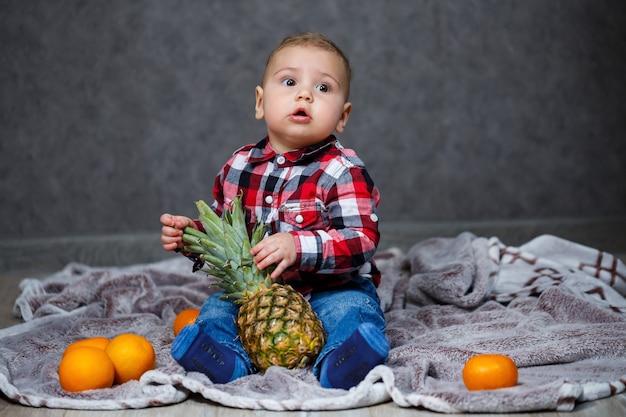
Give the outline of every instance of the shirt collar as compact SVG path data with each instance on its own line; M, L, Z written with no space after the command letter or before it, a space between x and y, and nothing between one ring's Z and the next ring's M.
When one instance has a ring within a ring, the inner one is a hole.
M335 135L331 135L323 141L312 146L291 151L286 152L281 155L285 157L285 159L293 164L296 164L306 160L318 154L334 144L336 141ZM250 163L257 163L269 161L278 155L271 146L268 137L266 137L257 143L250 151L247 160Z

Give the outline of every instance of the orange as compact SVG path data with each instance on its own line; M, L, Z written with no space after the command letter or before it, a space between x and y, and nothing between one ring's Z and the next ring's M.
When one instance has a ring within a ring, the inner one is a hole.
M516 365L512 359L507 356L499 354L482 354L471 357L466 363L463 370L463 380L468 390L486 390L503 388L516 386L518 378L518 370Z
M199 314L200 310L198 309L187 309L180 312L176 317L173 324L174 335L177 336L181 329L186 326L194 323Z
M91 346L78 346L66 352L62 358L58 368L59 379L62 387L68 391L75 392L92 389L108 388L112 386L114 381L115 372L113 363L103 349Z
M83 346L87 346L96 347L104 350L109 343L109 339L104 337L99 336L97 337L88 338L79 340L70 344L65 350L63 355L75 348Z
M112 339L105 349L106 354L110 357L115 369L115 384L121 384L131 380L138 380L144 372L155 368L155 352L153 347L149 341L142 336L128 333L124 333L117 336Z

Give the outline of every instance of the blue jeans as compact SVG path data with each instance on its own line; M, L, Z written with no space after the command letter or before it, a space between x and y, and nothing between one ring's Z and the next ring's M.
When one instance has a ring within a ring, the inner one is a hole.
M351 282L344 286L330 290L312 293L309 302L321 321L327 334L327 341L313 366L313 372L318 378L321 363L325 356L348 339L361 323L369 322L375 325L384 333L385 329L385 321L376 289L369 277L357 277ZM211 296L204 302L196 323L215 340L232 349L239 354L246 363L250 374L254 372L254 368L247 354L239 341L235 320L239 307L230 301L218 298L224 293L220 292Z

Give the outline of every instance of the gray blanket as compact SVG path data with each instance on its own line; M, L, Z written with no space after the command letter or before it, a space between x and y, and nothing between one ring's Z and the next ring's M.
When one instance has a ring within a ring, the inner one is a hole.
M26 279L21 282L21 294L14 304L14 313L25 320L23 324L0 330L0 389L8 398L27 406L82 409L108 409L141 408L184 401L190 395L198 395L225 406L253 409L284 410L332 410L361 407L391 401L402 407L421 407L443 413L480 412L515 412L539 410L572 410L577 402L590 401L623 392L626 387L626 266L612 255L552 236L541 236L520 247L509 247L495 238L481 238L466 232L454 238L434 238L416 244L406 254L396 248L381 252L376 257L384 276L379 292L388 323L387 335L392 347L388 363L373 369L362 383L349 391L323 389L308 369L291 371L272 367L264 374L252 375L224 385L213 384L203 375L185 372L168 354L173 337L172 324L175 314L185 308L198 307L209 294L217 290L204 273L191 273L191 263L182 257L152 264L118 268L96 268L74 263L44 280ZM149 338L156 350L158 366L140 379L107 389L72 394L61 390L56 370L64 347L75 340L98 335L109 337L131 331ZM462 383L462 366L470 356L483 352L508 354L519 366L519 381L516 387L491 391L468 391Z

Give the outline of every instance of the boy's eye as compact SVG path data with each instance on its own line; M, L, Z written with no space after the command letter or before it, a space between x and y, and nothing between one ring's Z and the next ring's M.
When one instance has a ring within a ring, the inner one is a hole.
M318 91L323 92L325 93L330 91L330 87L328 85L324 84L321 84L317 86Z
M286 86L295 86L296 84L295 80L294 80L290 78L286 78L288 79L284 79L282 83Z

